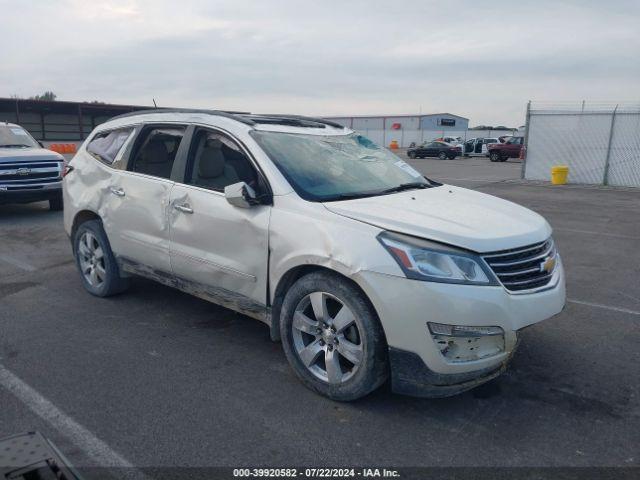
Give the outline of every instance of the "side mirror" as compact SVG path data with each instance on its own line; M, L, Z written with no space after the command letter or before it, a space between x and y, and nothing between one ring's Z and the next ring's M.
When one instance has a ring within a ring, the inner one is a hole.
M226 200L232 205L239 208L249 208L258 203L257 197L255 191L245 182L239 182L225 187L224 191Z

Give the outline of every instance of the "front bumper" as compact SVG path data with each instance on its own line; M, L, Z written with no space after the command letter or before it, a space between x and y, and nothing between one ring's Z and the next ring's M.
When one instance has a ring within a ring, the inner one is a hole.
M508 361L503 361L499 365L464 373L452 374L439 374L429 369L417 354L394 348L389 348L389 354L392 390L396 393L420 397L439 398L456 395L480 385L498 376L506 370Z
M545 290L526 294L511 294L503 286L481 286L459 285L410 280L402 277L366 271L360 272L355 279L371 300L380 318L390 351L393 390L416 395L419 386L423 396L445 396L469 389L500 374L505 368L517 345L517 331L558 314L564 308L566 292L563 266L560 261L551 281ZM444 356L433 340L427 326L427 321L450 325L481 326L498 326L504 330L504 351L488 357L470 361L451 361Z
M0 184L0 204L25 203L29 203L48 200L62 196L62 182L58 182L54 183L50 183L38 188L30 188L24 187L19 189L15 189L14 186L6 187Z

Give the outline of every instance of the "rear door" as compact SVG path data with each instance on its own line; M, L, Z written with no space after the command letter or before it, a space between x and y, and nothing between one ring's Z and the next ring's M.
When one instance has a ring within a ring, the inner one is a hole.
M194 282L194 288L206 287L206 294L213 294L221 304L260 318L260 310L266 303L268 252L268 231L271 205L255 205L249 208L240 208L230 205L224 195L224 187L243 181L255 190L258 195L268 194L268 186L246 149L235 139L223 132L198 126L194 131L187 158L183 179L171 191L169 214L171 234L170 253L172 269L177 277Z
M108 179L103 222L113 250L121 259L140 267L169 272L171 268L169 257L169 230L167 210L174 182L171 178L173 168L185 131L185 125L147 125L141 128L133 146L126 170L118 171Z

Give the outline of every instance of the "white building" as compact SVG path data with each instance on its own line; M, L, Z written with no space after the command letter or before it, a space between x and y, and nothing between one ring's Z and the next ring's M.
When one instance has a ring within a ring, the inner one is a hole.
M328 117L324 118L335 121L360 133L380 145L388 146L394 139L400 147L408 147L413 141L417 144L445 136L466 138L469 119L448 113L437 113L435 114L399 115L383 115Z

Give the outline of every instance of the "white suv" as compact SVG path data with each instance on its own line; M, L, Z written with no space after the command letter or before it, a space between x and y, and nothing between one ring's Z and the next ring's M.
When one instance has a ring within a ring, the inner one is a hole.
M402 160L355 132L327 120L293 116L237 114L215 111L170 110L133 113L117 117L97 127L67 167L64 183L65 223L85 288L96 296L108 296L125 290L130 274L145 276L261 320L269 326L273 341L281 340L292 369L309 388L336 400L354 400L372 391L390 377L393 391L420 396L446 396L467 390L501 374L518 343L518 330L559 313L565 304L564 271L545 218L521 206L484 194L428 180Z

